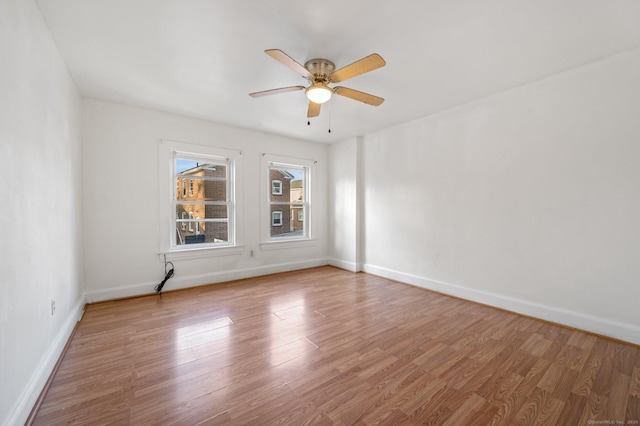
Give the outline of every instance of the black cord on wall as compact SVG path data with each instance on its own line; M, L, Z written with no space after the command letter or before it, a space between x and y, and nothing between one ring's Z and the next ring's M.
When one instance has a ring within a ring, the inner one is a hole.
M165 276L163 280L157 285L154 287L155 292L161 295L162 291L162 289L165 284L174 274L174 265L171 261L167 262L166 258L166 254L164 254L165 274ZM167 270L168 265L171 265L171 269Z

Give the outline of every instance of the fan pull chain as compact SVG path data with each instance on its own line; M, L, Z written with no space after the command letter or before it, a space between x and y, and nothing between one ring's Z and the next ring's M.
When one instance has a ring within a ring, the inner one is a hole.
M328 103L329 109L329 120L328 133L331 133L331 105L332 103L331 98Z

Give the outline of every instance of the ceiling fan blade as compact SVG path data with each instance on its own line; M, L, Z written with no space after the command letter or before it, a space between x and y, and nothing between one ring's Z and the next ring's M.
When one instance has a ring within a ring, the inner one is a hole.
M374 70L382 67L386 65L386 63L380 55L374 53L340 69L332 73L330 77L332 82L338 83L357 76Z
M321 104L315 103L310 101L309 104L307 117L311 118L312 117L317 117L320 113L321 108Z
M273 58L302 76L308 78L313 78L313 75L303 66L297 62L292 58L282 51L278 49L269 49L264 52Z
M381 105L384 101L384 99L376 96L345 87L338 86L334 88L334 93L343 96L365 103L370 105L377 106Z
M271 95L301 90L305 89L305 87L303 86L289 86L291 87L287 87L274 89L263 91L251 93L249 95L254 98Z

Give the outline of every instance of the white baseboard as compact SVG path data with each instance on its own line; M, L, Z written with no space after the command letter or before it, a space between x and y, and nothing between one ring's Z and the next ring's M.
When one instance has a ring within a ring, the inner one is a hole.
M259 276L283 272L305 269L320 266L327 265L329 261L325 258L319 258L305 261L256 266L233 270L196 275L186 276L181 276L179 270L165 285L163 291L181 289ZM115 287L102 290L87 291L86 296L86 303L92 303L102 301L150 294L154 294L154 287L159 283L155 281L154 282L142 283L132 285Z
M354 262L345 261L340 259L339 259L332 258L328 259L328 264L332 266L352 272L360 272L362 269L361 265L358 264Z
M568 310L552 306L535 303L498 294L431 279L384 268L369 264L365 264L362 271L375 275L445 294L476 302L547 321L590 332L635 344L640 344L640 325L625 323L605 318Z
M45 385L55 366L77 323L82 315L85 304L84 299L80 298L71 310L63 325L58 332L53 342L38 364L24 390L6 419L4 424L9 425L23 425L28 418Z

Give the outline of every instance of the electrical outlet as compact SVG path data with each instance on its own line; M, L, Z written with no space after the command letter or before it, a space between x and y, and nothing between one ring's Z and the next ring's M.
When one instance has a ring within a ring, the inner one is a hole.
M253 249L252 251L251 249L250 253L250 257L254 257L255 254Z
M51 315L53 316L55 312L55 300L51 299Z

